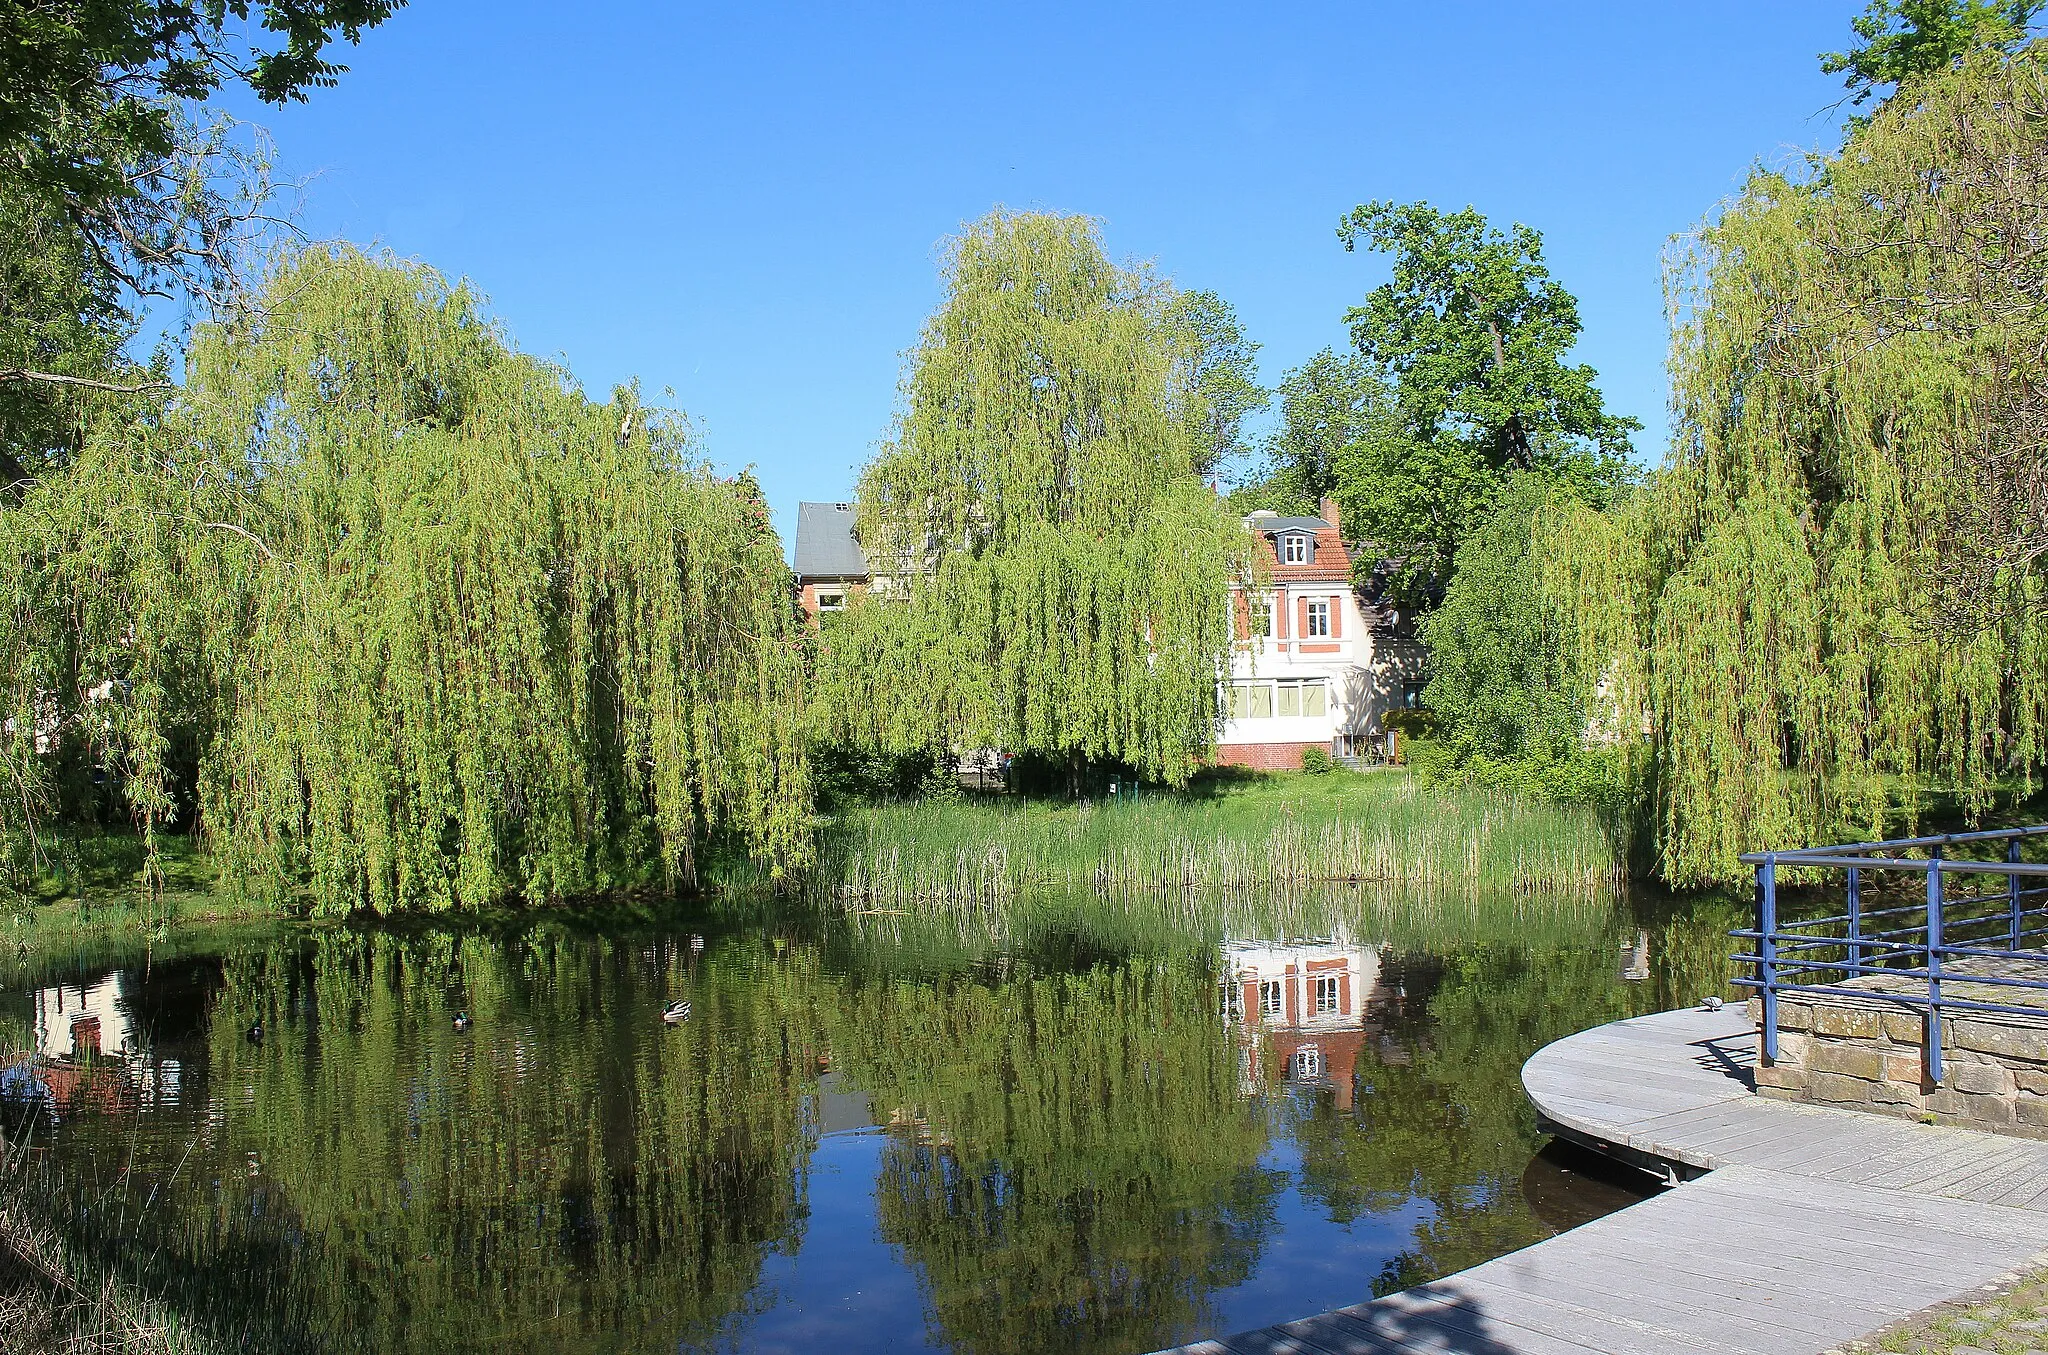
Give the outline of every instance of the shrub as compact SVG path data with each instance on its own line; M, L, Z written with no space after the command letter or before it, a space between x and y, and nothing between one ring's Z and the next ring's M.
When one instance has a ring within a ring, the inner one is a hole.
M1301 768L1303 772L1313 775L1325 775L1336 770L1337 764L1331 754L1325 749L1318 746L1310 746L1303 750Z

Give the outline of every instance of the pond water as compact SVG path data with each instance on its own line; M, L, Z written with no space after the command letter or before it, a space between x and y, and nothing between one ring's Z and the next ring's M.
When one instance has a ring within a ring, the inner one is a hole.
M0 1123L18 1152L12 1185L95 1264L142 1284L229 1349L404 1352L741 1350L1137 1353L1353 1303L1471 1265L1634 1201L1626 1176L1546 1150L1519 1089L1519 1064L1543 1042L1600 1022L1725 992L1728 917L1718 910L1514 901L1486 910L1326 907L1313 928L1187 910L1166 926L1101 926L1081 907L984 922L702 914L610 924L561 919L484 932L263 927L186 937L146 954L39 955L0 963Z

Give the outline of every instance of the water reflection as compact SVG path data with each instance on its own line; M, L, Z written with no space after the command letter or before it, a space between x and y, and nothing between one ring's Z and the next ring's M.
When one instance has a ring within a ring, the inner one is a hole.
M1629 1198L1547 1158L1518 1088L1519 1062L1542 1041L1720 979L1717 919L1628 919L1618 914L1556 935L1371 941L1340 927L1304 940L1186 935L1169 944L1054 929L975 945L876 937L811 918L606 934L551 924L504 934L338 930L252 934L167 963L112 964L65 976L23 973L0 996L0 1124L32 1153L23 1191L103 1267L148 1286L230 1348L355 1351L628 1350L726 1347L1131 1352L1301 1315L1488 1259ZM1613 956L1639 950L1649 981L1621 983Z

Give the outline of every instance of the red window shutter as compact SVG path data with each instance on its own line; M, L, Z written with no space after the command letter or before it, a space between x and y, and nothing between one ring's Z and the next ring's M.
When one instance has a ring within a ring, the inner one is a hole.
M1309 635L1308 620L1308 598L1301 598L1297 600L1298 616L1298 634L1305 636Z
M1330 636L1335 639L1342 635L1342 595L1330 599Z

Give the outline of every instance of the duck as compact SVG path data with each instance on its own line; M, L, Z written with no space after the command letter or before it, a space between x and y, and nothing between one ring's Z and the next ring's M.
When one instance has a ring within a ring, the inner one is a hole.
M662 1013L662 1020L669 1025L679 1024L690 1017L693 1008L689 1000L677 999L667 1004Z
M453 1028L458 1034L467 1031L472 1023L469 1014L465 1011L458 1011L454 1016L452 1022Z
M250 1043L259 1044L263 1041L265 1034L263 1022L259 1019L251 1024L246 1033L246 1038Z

